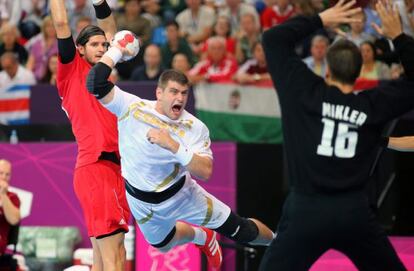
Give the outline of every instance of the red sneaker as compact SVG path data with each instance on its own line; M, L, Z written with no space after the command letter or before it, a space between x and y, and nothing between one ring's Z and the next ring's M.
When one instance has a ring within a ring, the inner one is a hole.
M200 227L206 234L206 243L203 245L196 245L206 256L211 267L216 268L220 268L220 267L222 263L222 251L220 246L216 238L216 232L213 231L207 228L201 227Z

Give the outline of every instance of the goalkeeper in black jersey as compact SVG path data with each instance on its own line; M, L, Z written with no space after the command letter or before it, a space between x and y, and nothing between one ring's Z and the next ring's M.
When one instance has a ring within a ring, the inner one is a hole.
M370 171L382 142L381 133L385 125L390 121L414 108L414 40L403 33L398 11L394 9L389 1L377 2L377 9L382 22L382 28L376 27L378 31L393 42L406 74L407 78L355 94L353 86L360 72L362 61L360 51L352 42L345 40L338 41L330 47L327 55L328 75L326 80L314 74L294 53L295 44L322 27L334 27L341 23L349 23L357 20L352 16L362 10L354 7L355 1L340 0L334 7L328 9L313 17L296 17L265 32L263 36L263 43L269 70L278 94L281 108L284 142L288 165L288 175L290 182L290 192L284 206L276 237L266 252L259 270L296 271L308 270L321 255L331 248L342 252L349 257L359 270L391 271L406 270L377 221L374 213L369 204L365 190L369 180Z

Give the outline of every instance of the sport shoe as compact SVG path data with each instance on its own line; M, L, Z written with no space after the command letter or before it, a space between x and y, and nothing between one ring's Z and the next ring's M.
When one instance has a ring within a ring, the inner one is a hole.
M216 232L213 231L207 228L201 227L200 227L206 234L206 241L204 245L196 245L206 256L209 263L211 267L215 268L219 268L221 266L222 262L222 253L221 248L216 238Z

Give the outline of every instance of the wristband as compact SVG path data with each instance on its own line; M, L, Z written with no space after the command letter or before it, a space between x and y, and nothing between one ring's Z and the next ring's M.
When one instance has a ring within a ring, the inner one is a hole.
M115 47L110 47L106 53L103 55L108 57L114 62L114 66L115 65L119 62L123 55L121 50L119 48Z
M111 9L108 4L105 0L93 0L93 6L95 10L96 16L97 18L102 20L110 16L112 13Z
M181 144L180 144L179 148L175 154L175 155L177 159L183 166L187 166L191 161L194 154L191 150L188 149Z
M101 3L102 1L102 3L106 0L92 0L93 5L96 6L100 5Z

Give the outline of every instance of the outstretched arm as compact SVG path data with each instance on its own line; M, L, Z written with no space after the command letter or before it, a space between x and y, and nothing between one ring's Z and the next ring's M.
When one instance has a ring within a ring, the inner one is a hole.
M392 40L396 49L396 51L399 56L406 75L409 80L414 81L414 39L404 34L403 31L400 17L399 12L396 6L391 4L393 3L389 0L384 0L377 2L376 6L378 14L381 20L381 27L374 23L373 26L377 32L387 38Z
M311 77L311 74L303 76L303 72L306 72L305 65L296 55L294 49L296 44L306 37L322 27L331 27L333 28L342 23L347 23L359 21L352 16L361 11L361 8L351 8L355 4L355 0L346 3L345 0L340 0L335 6L324 11L317 16L309 17L300 16L293 18L282 24L267 30L263 35L263 45L265 52L269 71L278 91L283 91L288 89L289 82L286 78L295 78L292 80L298 80L296 78ZM310 80L317 80L313 76Z
M63 0L50 0L50 6L52 19L56 33L58 39L65 39L71 37L71 30L69 24L68 18L64 2Z
M63 0L51 0L50 2L51 14L58 41L58 50L61 63L66 64L71 62L75 57L76 52L76 48L72 37L65 5Z
M414 151L414 136L408 136L404 137L390 137L388 143L388 148L391 149L399 151L405 151L407 152Z
M107 0L93 0L93 4L95 11L97 19L98 25L105 33L108 41L111 41L116 32L117 29L115 19L109 6L106 1Z

